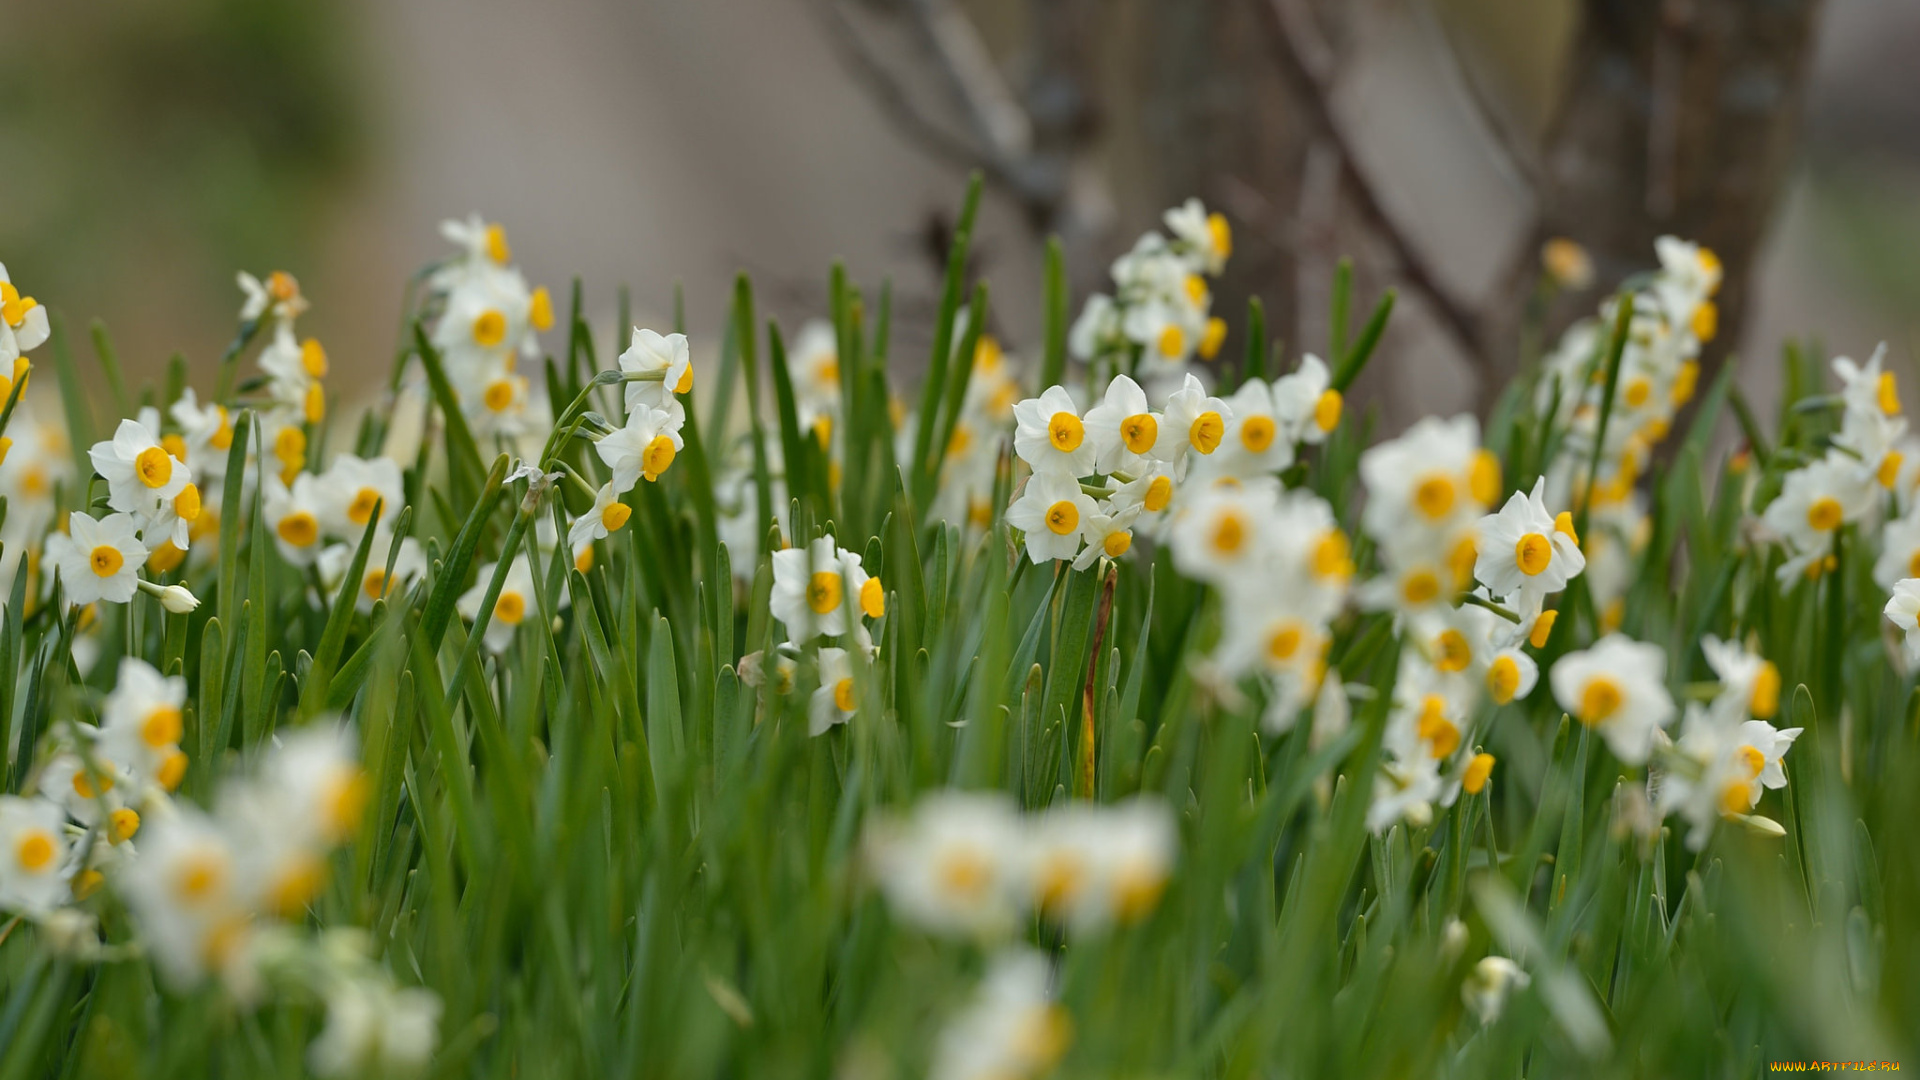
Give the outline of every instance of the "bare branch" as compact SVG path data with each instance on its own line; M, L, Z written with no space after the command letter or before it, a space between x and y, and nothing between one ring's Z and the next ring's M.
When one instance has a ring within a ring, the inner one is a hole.
M1526 134L1519 130L1505 111L1497 105L1462 53L1454 35L1436 9L1434 0L1408 0L1408 6L1434 43L1433 53L1438 59L1446 79L1465 108L1477 118L1487 132L1493 145L1492 164L1517 186L1531 189L1537 201L1547 189L1546 172L1538 151Z
M1003 162L1016 162L1031 152L1034 126L987 49L977 29L952 0L911 0L911 8L936 57L983 138Z
M1478 316L1457 301L1441 286L1438 276L1417 247L1407 239L1384 206L1371 181L1359 164L1353 142L1331 109L1336 75L1334 53L1316 25L1305 0L1266 0L1261 5L1282 65L1303 88L1302 98L1317 126L1336 150L1347 186L1363 219L1389 249L1406 284L1420 294L1420 299L1432 310L1476 370L1484 370L1490 361Z
M828 37L850 73L865 89L869 97L905 136L933 156L961 168L971 168L993 164L981 150L954 134L915 107L906 87L874 53L853 19L849 18L838 0L818 0L814 5L828 26Z

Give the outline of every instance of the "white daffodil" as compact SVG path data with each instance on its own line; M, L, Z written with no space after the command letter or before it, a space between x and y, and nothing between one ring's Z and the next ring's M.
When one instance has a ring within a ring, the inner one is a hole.
M64 749L48 759L39 774L35 790L42 796L60 805L66 814L85 826L93 827L108 819L110 826L106 833L110 842L117 844L132 836L138 829L139 815L125 806L130 792L139 781L131 771L101 756L86 758L73 749ZM139 791L132 791L133 796L138 799Z
M327 493L319 477L303 472L295 477L290 487L269 475L263 501L263 514L281 555L292 565L304 567L314 564L322 549L322 516L326 513Z
M1497 705L1505 705L1530 695L1538 680L1538 667L1534 659L1519 648L1509 646L1496 650L1485 669L1484 680L1489 698Z
M1316 354L1305 354L1294 371L1274 381L1271 389L1275 413L1282 421L1285 437L1294 442L1320 445L1338 425L1343 413L1344 401L1342 394L1331 386L1331 375L1325 363Z
M383 522L392 524L404 506L403 472L397 463L385 457L363 459L351 454L339 454L319 479L320 521L324 532L351 541L357 541L378 508Z
M906 820L877 822L869 827L864 844L872 874L897 915L905 922L939 933L995 936L1010 931L1031 893L1026 874L1024 831L1012 803L1001 794L943 791L924 795Z
M1170 537L1175 566L1186 575L1228 590L1251 579L1269 553L1275 533L1274 498L1266 488L1226 486L1212 487L1193 498L1172 524Z
M138 537L138 522L129 514L110 514L98 520L75 510L68 517L68 533L49 536L47 543L48 556L59 574L69 603L82 606L103 600L114 603L128 603L137 589L138 569L147 560L148 550Z
M1008 525L1024 531L1027 554L1034 564L1052 560L1072 560L1079 554L1086 529L1099 512L1094 500L1083 491L1078 481L1068 474L1035 472L1025 483L1020 495L1006 511L1005 519Z
M1477 555L1474 575L1498 597L1526 594L1528 607L1535 598L1560 591L1586 567L1569 514L1551 515L1544 501L1545 479L1540 478L1530 494L1513 493L1499 512L1482 517L1477 524Z
M428 570L425 554L418 541L409 536L401 540L398 552L393 551L391 534L382 529L375 533L356 595L356 609L369 613L374 603L382 598L404 597L406 590ZM317 566L322 583L330 589L337 589L357 550L356 542L329 545L318 557ZM391 557L392 567L389 572L388 563Z
M50 326L46 309L31 297L22 295L11 281L5 266L0 264L0 365L11 371L20 355L36 348L50 336Z
M809 703L809 736L819 736L833 726L846 723L856 711L859 700L848 651L835 647L821 647L817 656L820 684L812 693Z
M1163 219L1177 247L1194 259L1197 268L1208 275L1219 275L1232 251L1232 232L1226 218L1218 212L1208 213L1198 198L1190 198L1181 205L1166 211Z
M275 270L263 281L244 271L237 272L236 283L243 293L243 305L239 313L240 322L252 322L269 313L278 321L290 321L308 309L308 305L301 293L297 280L288 272Z
M66 867L68 846L64 831L66 815L59 805L45 799L0 795L0 911L44 915L62 904L68 894Z
M1139 513L1135 520L1135 531L1144 529L1148 535L1159 536L1161 527L1168 519L1177 486L1167 464L1155 462L1132 479L1119 486L1108 499L1110 510L1116 514L1127 508L1138 507Z
M613 473L612 488L621 495L628 491L643 477L651 483L669 468L684 444L680 433L681 423L672 411L644 406L629 410L624 426L596 440L596 452Z
M1824 558L1831 550L1833 535L1842 525L1860 520L1875 504L1876 485L1860 476L1852 459L1832 451L1825 457L1786 475L1780 494L1766 507L1761 520L1776 535L1785 540L1795 555L1781 571L1782 584L1789 584L1815 560Z
M1076 478L1094 474L1097 448L1088 438L1084 423L1070 395L1064 387L1054 386L1044 391L1039 398L1020 401L1012 407L1016 425L1014 439L1015 452L1038 474L1055 475Z
M1722 684L1722 690L1715 700L1715 706L1723 715L1742 720L1749 716L1759 720L1770 720L1777 714L1781 688L1780 672L1774 663L1736 642L1722 640L1707 634L1701 641L1701 649L1709 665Z
M538 616L533 574L524 551L510 564L491 612L483 641L490 652L497 654L504 653L512 643L516 629L530 615ZM456 611L469 622L477 622L482 604L498 564L492 562L478 571L475 584L456 601Z
M122 513L146 513L159 503L172 500L189 481L191 476L185 464L172 456L152 431L138 420L122 419L113 438L95 444L88 453L94 468L109 484L109 506Z
M395 988L382 979L340 980L326 997L326 1022L308 1050L307 1062L317 1077L346 1078L372 1075L401 1076L418 1074L428 1065L438 1040L438 1026L442 1008L438 995L421 988Z
M1568 653L1555 663L1549 675L1554 696L1563 709L1604 736L1616 757L1630 766L1644 763L1650 754L1656 732L1672 722L1676 709L1665 685L1666 655L1658 646L1638 642L1617 633L1604 637L1588 650Z
M474 434L482 438L496 436L511 438L526 434L532 421L529 416L530 384L525 376L503 371L494 373L480 383L479 393L465 411Z
M840 410L842 391L837 334L832 324L822 319L813 319L804 324L788 352L788 365L791 373L800 426L819 435L823 424L829 437L832 425ZM974 393L975 385L969 381L969 394Z
M949 1020L934 1043L929 1080L1030 1080L1050 1073L1070 1044L1073 1026L1064 1008L1052 999L1048 963L1044 955L1026 948L1013 948L995 955L975 996L958 1015Z
M1203 385L1195 375L1187 373L1179 390L1169 395L1161 422L1162 430L1152 455L1165 462L1184 463L1190 451L1203 455L1213 455L1225 440L1228 422L1233 418L1232 408L1220 399L1207 394Z
M105 698L97 746L98 756L114 768L126 770L139 782L152 781L167 791L175 788L183 777L188 761L179 746L183 733L183 712L187 691L186 680L179 676L164 676L147 662L131 656L121 659L114 690Z
M592 506L573 521L568 534L569 543L576 547L604 538L624 527L631 515L631 508L619 500L619 496L610 482L598 489Z
M1281 407L1272 386L1258 379L1248 379L1226 400L1232 414L1219 452L1210 458L1226 475L1253 476L1280 472L1293 463L1295 444L1290 426L1281 414Z
M239 901L240 863L231 841L211 817L191 805L176 802L165 815L155 814L143 829L140 857L129 862L119 884L158 968L172 986L182 989L193 987L210 971L226 974L242 959L254 930L248 913Z
M1427 543L1437 536L1449 535L1482 514L1485 507L1498 497L1500 482L1498 461L1478 447L1478 422L1469 414L1447 419L1427 416L1397 438L1376 445L1360 455L1359 470L1369 496L1361 520L1368 533L1384 546L1397 543Z
M1920 580L1904 579L1894 584L1891 597L1883 609L1885 617L1897 628L1905 633L1904 641L1907 661L1910 666L1920 665Z
M819 635L837 636L858 627L861 614L877 618L884 613L885 590L879 579L868 576L859 554L838 547L832 536L822 536L805 548L791 548L772 554L774 579L769 601L770 613L786 627L788 640L799 646Z
M1076 359L1089 361L1117 350L1125 344L1121 314L1112 297L1104 294L1095 294L1090 296L1070 330L1068 341L1069 350Z
M1890 521L1881 533L1881 549L1873 568L1874 581L1884 589L1891 590L1898 581L1907 578L1920 577L1920 507L1915 507L1906 516Z
M1300 610L1283 589L1256 588L1228 592L1221 639L1213 658L1225 673L1236 677L1252 673L1283 677L1306 698L1317 690L1330 638L1324 624L1311 612Z
M1095 512L1083 521L1081 533L1086 545L1072 563L1074 570L1085 570L1101 558L1119 559L1131 549L1133 540L1132 525L1142 511L1141 505L1135 504L1116 509L1107 507L1110 512Z
M625 407L630 413L640 407L664 408L674 395L690 393L694 384L688 340L684 334L676 333L665 335L635 326L633 330L630 345L618 358L619 367L625 374L649 376L651 381L630 381L625 384L624 397Z
M1530 977L1517 963L1505 957L1487 956L1478 962L1462 985L1462 998L1484 1025L1490 1025L1497 1021L1504 1008L1506 1000L1513 991L1526 989L1530 984Z
M1034 890L1033 905L1039 912L1079 933L1099 933L1112 926L1138 922L1153 911L1170 880L1177 853L1178 836L1174 819L1162 799L1140 797L1105 806L1082 802L1058 803L1035 823L1028 848L1029 866L1025 873Z
M1846 357L1835 358L1831 365L1842 386L1841 395L1848 415L1878 415L1888 417L1898 416L1902 412L1896 376L1892 371L1883 369L1887 347L1884 342L1878 345L1866 364L1861 365Z
M1102 401L1087 412L1085 419L1085 439L1092 445L1094 454L1090 471L1103 474L1118 471L1133 473L1140 471L1160 438L1161 428L1160 418L1149 406L1147 395L1133 379L1121 373L1109 383Z

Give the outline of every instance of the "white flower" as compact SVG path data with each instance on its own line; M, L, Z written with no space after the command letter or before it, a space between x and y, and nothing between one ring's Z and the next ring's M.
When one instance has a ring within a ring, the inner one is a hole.
M363 459L351 454L339 454L320 478L321 522L324 530L336 536L356 542L378 508L383 522L392 523L404 507L402 470L397 463L385 457Z
M39 794L60 805L67 815L89 827L98 825L104 817L113 817L114 829L107 834L110 842L116 844L131 836L138 826L138 815L124 809L130 790L138 781L131 771L101 756L86 760L75 750L67 749L55 754L41 769L35 786ZM79 731L97 733L95 729L80 727ZM132 795L137 799L140 793L133 790Z
M1123 374L1115 377L1108 385L1103 400L1088 411L1085 418L1085 435L1094 452L1090 472L1111 473L1117 471L1136 473L1145 463L1161 436L1160 417L1150 409L1146 394L1133 379Z
M624 527L631 515L631 508L619 501L619 497L610 483L598 489L592 507L575 519L569 530L569 543L575 547L604 538Z
M1275 412L1281 419L1289 440L1311 444L1321 444L1341 420L1344 404L1343 394L1331 387L1331 376L1326 364L1316 354L1305 354L1294 371L1274 381L1272 390Z
M652 483L670 467L683 442L675 412L642 405L630 410L624 426L598 439L594 446L601 459L613 472L612 488L623 495L643 477Z
M875 878L896 914L904 921L935 932L990 936L1011 930L1031 890L1024 874L1023 832L1012 803L1002 794L943 791L925 795L905 821L882 821L870 826L864 846Z
M524 551L510 564L491 612L485 634L484 643L490 652L497 654L504 652L512 642L516 629L530 614L537 615L533 574ZM498 564L491 563L477 571L476 584L456 601L456 610L468 622L478 622L481 606Z
M1901 408L1896 377L1892 371L1882 370L1887 346L1879 343L1866 365L1859 365L1847 357L1836 357L1831 365L1842 384L1842 397L1848 417L1859 415L1894 417L1900 414Z
M1295 432L1281 412L1281 405L1272 386L1258 379L1249 379L1227 401L1232 413L1221 451L1212 457L1228 475L1251 476L1278 472L1293 464Z
M1492 1024L1499 1018L1507 998L1513 990L1528 988L1531 978L1513 960L1497 956L1487 956L1478 962L1462 986L1463 999L1484 1024Z
M1889 522L1881 534L1881 550L1873 566L1873 579L1884 589L1891 590L1898 581L1905 578L1920 577L1920 507L1904 516Z
M1920 580L1904 579L1894 585L1891 597L1883 609L1884 614L1894 626L1905 632L1905 643L1906 655L1909 665L1920 665Z
M1064 1009L1052 1000L1047 959L1028 948L1014 948L995 956L974 999L942 1029L934 1045L929 1074L931 1080L1028 1080L1050 1072L1071 1042L1072 1026Z
M770 613L785 626L789 642L802 645L819 635L838 636L858 627L861 612L876 618L884 613L884 589L878 579L869 577L858 554L838 547L832 536L822 536L803 549L791 548L772 554L774 580L769 601Z
M659 381L634 381L625 383L624 399L626 409L631 412L642 406L661 408L675 395L689 393L694 385L688 340L683 333L665 335L635 326L630 345L618 358L620 369L628 375L659 375Z
M296 278L284 271L272 271L264 283L249 273L241 271L236 274L236 281L245 298L239 314L240 322L251 322L270 312L278 321L293 320L309 306L301 294Z
M1164 221L1178 245L1195 259L1197 268L1210 275L1219 275L1232 251L1231 228L1223 215L1217 212L1208 214L1198 198L1190 198L1180 206L1164 212Z
M1026 482L1020 495L1006 511L1006 524L1023 531L1028 555L1032 562L1039 563L1049 560L1071 560L1079 553L1086 528L1097 514L1097 506L1070 474L1036 472Z
M1703 708L1697 703L1689 703L1680 737L1675 744L1676 762L1660 776L1655 796L1661 816L1676 812L1692 826L1686 839L1690 850L1703 849L1719 819L1740 819L1755 807L1764 787L1784 787L1786 778L1779 762L1800 729L1780 733L1762 721L1743 721L1720 710Z
M356 597L356 609L369 613L376 600L404 595L407 588L427 570L425 555L419 543L411 537L402 540L397 554L393 554L391 534L382 529L377 532L371 545ZM319 554L317 565L322 583L330 589L337 589L357 550L357 543L331 545ZM390 555L393 561L390 578L387 565Z
M177 988L193 987L209 970L230 973L245 954L252 926L238 895L239 862L230 839L209 816L189 804L175 803L166 814L154 814L143 829L140 857L129 862L121 877L121 887L142 931L142 936L162 974Z
M1360 456L1359 468L1368 496L1362 519L1365 529L1384 546L1402 542L1425 544L1476 518L1499 493L1499 463L1478 449L1478 422L1469 414L1448 419L1425 417L1397 438L1373 446Z
M436 994L421 988L396 989L378 979L343 980L327 998L326 1024L308 1049L308 1063L316 1075L327 1077L357 1077L371 1074L404 1075L420 1071L428 1064L437 1043L441 1003Z
M299 567L311 566L321 552L321 521L329 496L318 477L303 471L295 477L290 488L275 477L267 477L263 509L267 525L274 535L277 548L288 562Z
M139 541L137 521L129 514L110 514L97 521L83 512L73 511L68 518L68 534L53 534L47 541L48 554L65 587L68 603L82 606L102 600L115 603L128 603L137 589L138 570L148 557L148 549Z
M1557 517L1548 512L1544 499L1545 479L1540 478L1530 494L1513 493L1499 512L1481 518L1477 527L1477 556L1474 575L1497 596L1526 595L1525 606L1534 606L1532 599L1560 591L1585 568L1585 559L1574 536L1570 515L1564 512Z
M1248 583L1271 548L1275 535L1274 500L1268 488L1245 486L1217 486L1203 491L1190 502L1172 524L1171 538L1175 567L1187 576L1229 589Z
M1050 809L1035 826L1029 850L1031 865L1027 872L1034 889L1035 907L1078 932L1099 932L1113 925L1137 922L1152 912L1169 882L1177 851L1177 829L1165 802L1153 797L1141 797L1107 806L1074 801Z
M1836 452L1786 475L1781 492L1766 508L1761 519L1772 532L1784 539L1797 556L1780 570L1781 584L1788 585L1815 560L1822 558L1830 551L1834 533L1844 524L1861 520L1874 506L1877 487L1870 478L1861 477L1855 460Z
M122 657L115 686L103 703L98 748L99 756L118 769L125 769L140 781L152 780L168 791L177 786L188 762L178 746L183 733L183 713L187 692L186 680L179 676L164 676L151 665L135 657Z
M1616 633L1604 637L1590 649L1568 653L1555 663L1549 675L1554 696L1562 708L1586 725L1597 729L1606 739L1615 756L1629 766L1646 762L1657 731L1672 722L1676 707L1665 686L1666 656L1658 646L1638 642Z
M160 503L172 500L189 482L190 474L184 463L177 460L163 448L158 438L138 420L122 419L113 438L94 444L88 455L95 469L109 484L109 506L122 513L147 513Z
M1067 390L1058 385L1044 391L1039 398L1020 401L1013 408L1016 425L1014 440L1015 452L1038 474L1056 474L1072 478L1087 476L1095 472L1097 447L1087 436L1084 424Z
M1233 415L1230 407L1218 398L1209 396L1197 376L1189 373L1184 376L1181 388L1169 396L1162 418L1163 431L1154 448L1154 456L1164 461L1184 462L1190 449L1202 455L1212 455L1223 443L1228 422Z
M1138 503L1117 509L1108 506L1111 513L1096 512L1083 521L1082 533L1087 545L1074 559L1072 565L1075 570L1084 570L1102 557L1118 559L1131 549L1133 537L1131 527L1143 509Z
M59 805L45 799L0 795L0 911L43 915L61 905L68 893L67 875L64 869L68 847L64 832L66 814Z
M1082 311L1069 332L1069 350L1076 359L1089 361L1112 350L1121 334L1121 317L1112 297L1102 294L1094 294L1089 297Z
M1715 708L1728 717L1744 720L1749 715L1759 720L1769 720L1777 713L1781 686L1780 672L1775 664L1735 642L1723 641L1712 635L1706 635L1701 642L1702 653L1722 684L1722 690L1715 700Z
M22 354L39 346L49 337L50 327L46 309L31 297L21 295L12 283L4 265L0 265L0 365L12 372L11 378L18 379L15 362Z
M847 650L835 647L822 647L818 653L820 685L812 694L809 703L809 736L823 735L831 726L847 723L856 710L859 699Z

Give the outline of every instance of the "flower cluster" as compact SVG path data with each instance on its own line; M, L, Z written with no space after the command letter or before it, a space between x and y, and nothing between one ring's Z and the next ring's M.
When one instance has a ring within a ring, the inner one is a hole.
M1777 729L1769 722L1777 715L1782 681L1777 666L1748 649L1709 635L1702 642L1702 649L1721 686L1709 703L1689 702L1680 733L1653 786L1653 802L1661 817L1677 812L1690 826L1686 844L1695 851L1704 847L1717 820L1746 820L1765 790L1786 786L1783 758L1802 728Z
M1211 315L1212 296L1206 278L1219 275L1232 251L1232 230L1222 213L1208 213L1196 198L1163 215L1170 238L1154 230L1141 236L1132 249L1114 262L1111 273L1116 292L1091 296L1068 335L1072 355L1088 363L1124 361L1150 383L1169 378L1177 382L1192 358L1212 359L1218 352L1227 330L1224 320Z
M514 264L504 228L474 214L463 220L449 220L441 224L442 235L461 250L433 272L428 285L442 305L430 335L468 422L477 436L517 437L534 427L540 419L530 413L528 379L517 372L518 361L539 355L537 333L551 328L555 319L551 295L545 287L531 287Z
M781 685L790 685L792 657L819 636L841 638L847 647L820 645L814 653L820 682L809 701L809 734L819 736L835 725L847 723L857 711L861 696L856 678L856 655L862 669L877 655L864 619L879 619L886 614L886 593L881 579L866 572L861 555L840 547L832 536L823 536L803 548L788 548L772 554L773 581L768 610L785 627L787 640L773 662L787 668Z

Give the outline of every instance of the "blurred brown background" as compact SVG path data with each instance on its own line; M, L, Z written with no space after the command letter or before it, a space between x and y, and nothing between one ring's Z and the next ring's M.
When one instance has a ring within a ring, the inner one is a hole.
M233 330L235 269L294 271L315 307L305 321L344 372L385 369L405 276L443 250L436 222L475 209L504 224L530 279L563 288L578 273L599 327L609 327L615 286L630 283L641 317L664 323L679 281L697 346L713 346L733 272L750 270L775 313L791 324L824 308L827 263L841 257L862 284L892 279L903 338L924 341L943 235L971 161L988 166L990 198L979 246L1001 329L1014 348L1034 352L1041 237L1064 235L1078 304L1115 254L1189 192L1229 213L1239 243L1220 301L1234 324L1247 293L1265 297L1278 335L1309 349L1325 343L1324 282L1338 253L1357 257L1366 294L1398 284L1405 300L1367 391L1395 417L1482 404L1514 363L1513 319L1541 237L1568 232L1590 243L1608 280L1652 261L1645 238L1670 228L1699 235L1727 255L1731 277L1722 345L1738 345L1762 398L1783 336L1815 335L1833 352L1863 354L1882 338L1910 365L1920 277L1920 66L1920 5L1882 0L706 0L625 4L611 0L385 0L315 5L251 0L44 4L0 1L0 257L28 292L78 322L105 315L128 365L149 371L178 349L205 375ZM1599 291L1568 299L1558 319L1591 307Z

